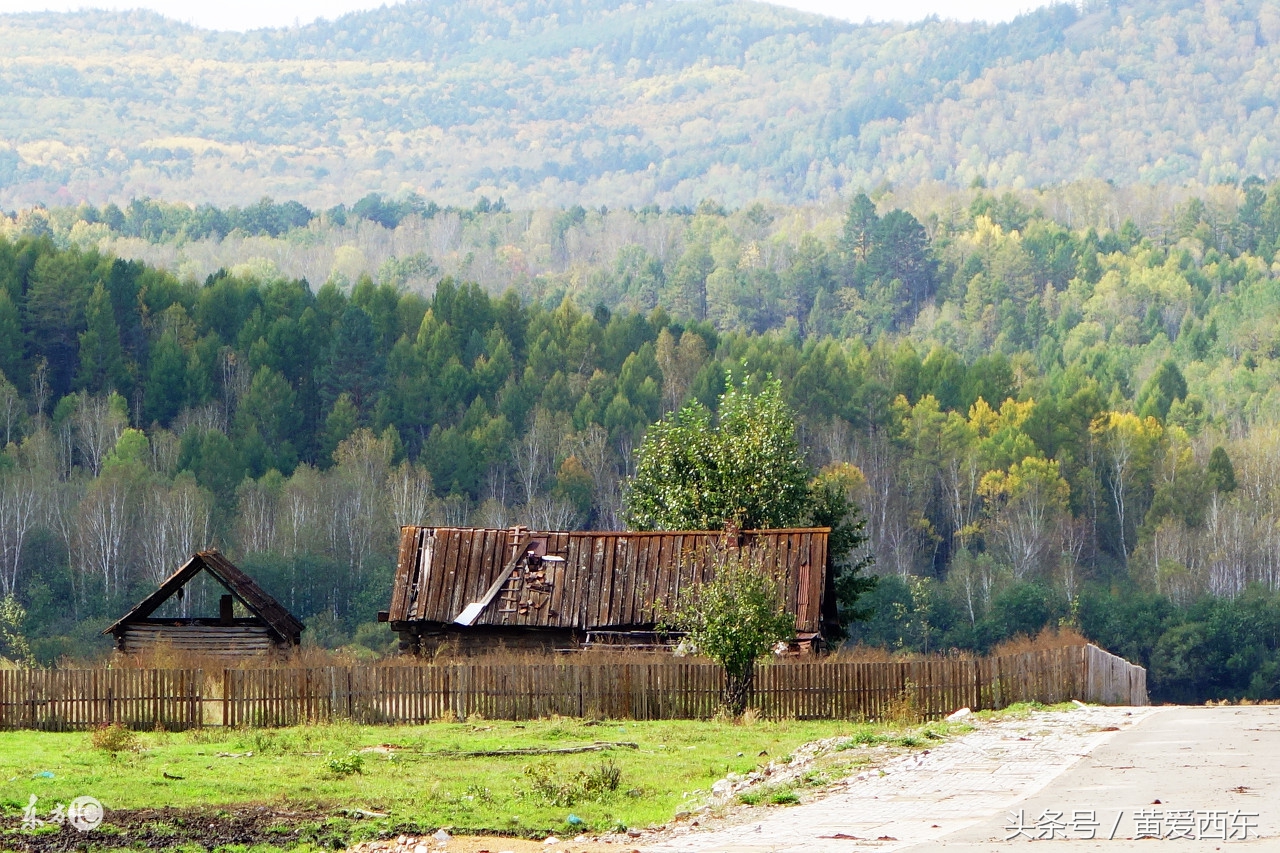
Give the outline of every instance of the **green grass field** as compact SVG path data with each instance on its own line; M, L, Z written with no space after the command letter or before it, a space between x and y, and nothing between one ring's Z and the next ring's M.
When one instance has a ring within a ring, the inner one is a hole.
M194 819L220 821L250 809L258 815L252 832L240 834L278 848L330 847L380 835L449 828L453 831L540 837L549 833L603 832L666 823L678 812L702 806L713 783L730 772L747 773L771 760L784 761L801 743L843 737L840 749L820 761L798 786L818 786L870 760L876 745L919 748L959 730L942 722L918 726L870 725L837 721L728 722L710 721L631 722L554 719L528 722L474 721L410 727L383 727L336 724L273 730L212 730L139 733L132 747L112 752L95 745L93 733L2 732L0 740L0 849L57 849L18 829L24 807L34 793L40 815L83 794L98 798L108 810L107 824L92 837L104 849L134 845L140 832L149 847L178 847L193 837L187 827ZM596 752L477 756L464 753L578 747L599 742L627 743ZM757 802L788 804L804 793L790 788L755 797Z

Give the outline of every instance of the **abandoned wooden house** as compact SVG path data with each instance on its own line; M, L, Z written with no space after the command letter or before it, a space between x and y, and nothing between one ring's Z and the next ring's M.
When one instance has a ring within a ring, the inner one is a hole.
M118 652L131 654L153 650L161 646L177 651L224 657L241 657L288 650L299 645L303 624L243 572L216 550L206 550L194 555L151 594L102 633L113 635ZM202 572L216 584L216 589L226 591L218 597L218 616L198 617L184 615L163 616L164 604L171 603L168 609L183 613L188 609L178 606L189 586Z
M390 609L377 615L399 635L401 651L420 653L447 644L463 652L504 646L519 648L579 648L608 644L635 647L664 642L658 630L664 607L677 606L682 591L713 576L717 550L732 547L758 550L766 564L784 576L787 607L796 615L795 643L803 650L815 650L838 629L833 579L828 569L828 528L742 531L729 541L719 532L536 532L522 528L500 529L437 528L410 526L401 529L400 553Z

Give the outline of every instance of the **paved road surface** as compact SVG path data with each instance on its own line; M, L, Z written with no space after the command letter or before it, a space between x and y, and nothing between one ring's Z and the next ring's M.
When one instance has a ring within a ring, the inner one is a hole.
M910 851L939 850L962 853L1024 849L1027 839L1003 840L1017 833L1016 811L1021 810L1025 823L1033 824L1047 812L1063 812L1068 831L1054 835L1074 839L1068 850L1142 851L1163 850L1280 850L1280 707L1163 708L1139 725L1114 736L1015 808L1012 820L1008 812L934 842L905 848ZM1112 840L1080 841L1087 832L1071 831L1071 815L1076 810L1097 812L1099 838Z
M861 853L879 851L973 853L1045 850L1040 842L1030 848L1031 837L1064 839L1048 849L1073 851L1280 850L1280 707L1251 707L1131 709L1095 708L1036 714L1026 719L989 725L929 752L905 757L886 768L887 774L871 773L856 777L822 800L791 808L763 810L752 822L714 831L693 831L651 843L643 849L656 853Z

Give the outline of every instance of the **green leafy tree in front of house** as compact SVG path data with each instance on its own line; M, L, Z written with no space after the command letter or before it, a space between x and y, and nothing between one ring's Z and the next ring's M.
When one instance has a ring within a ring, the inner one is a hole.
M848 462L825 467L810 484L811 499L810 524L831 529L828 547L829 566L836 595L838 619L843 630L852 622L868 619L872 613L863 597L875 588L878 578L870 573L875 563L874 555L868 547L865 519L854 495L865 486L865 478L861 471Z
M721 665L726 674L725 707L735 716L743 714L753 693L755 664L778 644L790 640L796 631L795 617L786 609L784 578L771 570L767 552L761 549L727 547L713 555L714 577L681 592L681 597L668 608L662 624L666 630L684 634L684 647Z

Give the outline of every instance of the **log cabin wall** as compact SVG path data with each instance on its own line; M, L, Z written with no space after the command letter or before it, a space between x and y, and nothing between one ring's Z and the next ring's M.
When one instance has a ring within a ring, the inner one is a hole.
M135 622L123 626L117 636L117 649L123 653L134 654L151 651L161 646L174 651L188 652L211 656L239 658L288 649L288 645L279 643L268 626L238 619L246 624L219 625L165 624Z

